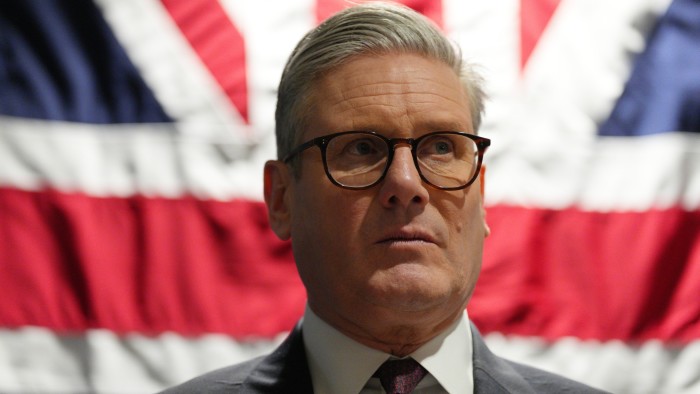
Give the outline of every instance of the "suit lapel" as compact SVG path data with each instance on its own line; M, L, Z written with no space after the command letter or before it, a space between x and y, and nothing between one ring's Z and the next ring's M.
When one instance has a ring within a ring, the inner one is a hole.
M294 329L281 345L271 354L262 360L243 383L243 392L254 393L270 393L295 392L312 393L313 389L301 332L301 322L298 322Z

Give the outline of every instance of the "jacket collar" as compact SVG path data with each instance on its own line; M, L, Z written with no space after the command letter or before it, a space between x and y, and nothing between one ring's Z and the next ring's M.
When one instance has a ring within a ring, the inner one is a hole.
M301 332L301 320L296 325L290 334L278 348L259 363L243 383L243 393L258 393L303 392L312 393L313 389Z
M486 345L477 328L471 323L473 350L474 386L474 394L512 393L535 394L535 392L529 384L513 367L510 363L492 353Z

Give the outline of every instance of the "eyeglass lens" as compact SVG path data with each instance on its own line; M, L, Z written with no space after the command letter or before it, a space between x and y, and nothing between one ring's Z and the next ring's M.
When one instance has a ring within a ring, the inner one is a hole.
M367 133L350 133L337 136L329 141L326 147L326 163L330 174L336 182L349 187L362 187L370 185L379 180L386 168L388 160L390 147L387 141L375 135ZM420 173L427 181L435 186L448 188L455 187L460 187L468 183L474 175L478 160L478 149L476 143L468 137L463 135L447 133L438 133L426 136L420 140L415 153Z

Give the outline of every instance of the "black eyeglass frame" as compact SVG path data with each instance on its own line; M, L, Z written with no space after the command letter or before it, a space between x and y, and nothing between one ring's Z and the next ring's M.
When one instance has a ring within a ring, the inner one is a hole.
M284 163L288 163L297 155L307 149L316 146L320 149L325 172L329 180L335 185L339 187L351 190L362 190L370 188L381 182L385 177L392 162L396 146L400 144L405 144L410 146L415 167L419 175L424 182L432 187L437 189L450 191L463 189L470 186L476 179L479 175L483 160L484 153L491 143L490 139L483 137L463 132L455 131L437 131L426 134L417 138L389 138L372 131L357 130L355 131L346 131L317 137L303 143L294 148L283 160ZM374 182L365 186L350 186L341 184L332 176L328 167L326 156L326 149L331 140L337 137L349 134L366 134L375 136L383 140L387 145L389 149L387 155L387 162L381 176ZM426 138L439 134L449 134L465 136L475 142L477 147L478 157L476 168L470 180L461 186L451 187L446 187L438 186L430 182L423 174L418 163L417 152L417 147L422 140Z

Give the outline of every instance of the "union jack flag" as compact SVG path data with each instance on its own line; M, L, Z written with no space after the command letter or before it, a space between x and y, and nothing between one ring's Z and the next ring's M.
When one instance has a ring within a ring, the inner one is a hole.
M303 313L306 292L297 276L290 247L269 230L262 195L262 164L275 156L274 129L275 90L287 55L305 32L349 3L339 0L255 1L237 0L9 0L0 5L0 392L69 392L140 393L162 389L202 373L271 351ZM700 391L700 4L695 0L403 0L405 4L427 15L461 46L465 58L484 74L490 99L481 133L493 140L486 159L486 216L493 232L486 242L483 270L468 312L495 352L617 393L688 393Z

